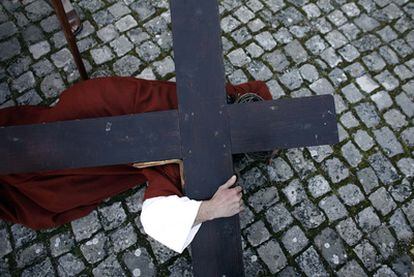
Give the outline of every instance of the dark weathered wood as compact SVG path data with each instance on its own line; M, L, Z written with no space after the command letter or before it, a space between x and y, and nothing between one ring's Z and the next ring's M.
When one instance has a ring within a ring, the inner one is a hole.
M76 65L80 74L81 80L87 80L88 76L82 59L78 48L76 43L76 39L72 31L69 23L63 6L61 0L51 0L52 4L58 18L68 44L70 50L74 59Z
M133 162L145 162L157 160L181 158L181 141L178 126L178 110L171 110L159 115L155 113L59 122L47 124L19 126L0 128L0 156L5 162L0 163L0 173L19 173L59 169L63 169L68 166L75 167L82 167L99 166ZM338 137L333 97L328 95L231 105L227 106L232 144L231 149L232 154L296 147L338 143ZM108 134L103 131L103 126L109 122L113 122L111 127L116 123L116 133ZM156 138L165 137L158 148L152 151L150 156L146 151L153 148L157 141L150 140L150 135ZM121 141L117 136L129 137L132 141ZM122 156L122 160L113 158L118 154ZM153 133L138 134L143 130ZM140 140L135 140L137 135L141 135ZM111 150L105 150L110 144ZM83 164L77 164L78 159ZM83 157L76 157L79 153ZM55 160L54 155L60 158Z
M230 130L228 124L228 116L225 108L226 104L225 84L221 42L221 33L217 0L190 1L186 0L170 0L172 21L173 41L176 72L182 152L185 171L186 194L191 198L203 200L211 198L217 187L225 182L233 173L231 150ZM192 245L193 268L196 276L243 276L243 270L240 229L238 215L234 217L211 221L203 224Z
M57 169L89 167L105 165L124 164L134 162L154 161L177 158L181 158L180 147L180 139L178 125L178 115L176 110L147 113L142 114L58 122L54 123L0 128L0 174L26 172L34 172Z
M251 152L266 151L278 149L328 144L333 144L338 142L338 134L334 101L331 95L316 96L290 99L285 99L270 101L231 105L227 107L230 120L232 148L232 154Z

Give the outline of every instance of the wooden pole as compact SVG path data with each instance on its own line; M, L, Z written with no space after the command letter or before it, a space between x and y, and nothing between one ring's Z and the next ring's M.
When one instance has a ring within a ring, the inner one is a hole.
M76 39L72 31L69 23L61 0L51 0L55 11L60 23L69 47L79 72L82 80L87 80L88 76L78 48L76 43Z

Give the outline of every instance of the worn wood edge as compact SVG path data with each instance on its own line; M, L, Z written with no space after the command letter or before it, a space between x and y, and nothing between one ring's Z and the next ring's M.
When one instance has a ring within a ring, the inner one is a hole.
M180 140L178 126L178 117L176 109L164 111L107 117L62 121L40 124L0 127L0 155L3 160L0 164L0 174L39 172L54 170L102 166L169 159L181 159ZM163 141L158 151L153 142L154 136L157 141ZM145 142L150 148L145 150ZM110 150L117 149L120 153ZM148 126L152 127L148 133ZM140 151L146 155L139 155Z

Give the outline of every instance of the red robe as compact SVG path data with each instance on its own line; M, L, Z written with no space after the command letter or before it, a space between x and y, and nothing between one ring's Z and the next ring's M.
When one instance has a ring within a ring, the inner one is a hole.
M38 173L6 175L0 175L0 218L4 220L25 225L33 229L51 228L84 216L89 213L106 198L123 192L130 188L148 181L147 187L144 198L173 195L183 196L178 168L175 164L142 169L137 169L129 165L116 165L90 168L51 171ZM78 83L63 92L57 105L52 108L33 106L12 107L0 110L0 126L7 126L111 116L176 109L177 105L176 85L172 82L143 80L130 77L99 78ZM233 96L250 92L257 93L265 99L270 100L271 96L265 82L255 81L235 86L227 85L226 89L228 94Z

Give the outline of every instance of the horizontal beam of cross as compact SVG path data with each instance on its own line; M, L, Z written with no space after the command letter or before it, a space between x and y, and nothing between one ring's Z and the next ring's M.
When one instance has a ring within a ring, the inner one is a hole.
M89 167L182 158L181 151L181 142L178 124L178 114L176 109L162 112L153 112L141 114L57 122L48 124L42 124L4 127L0 127L0 156L3 160L0 164L0 174L31 172L71 168ZM337 142L337 131L335 118L333 97L329 95L229 105L226 107L228 111L232 145L231 150L232 154L325 144L332 144Z

